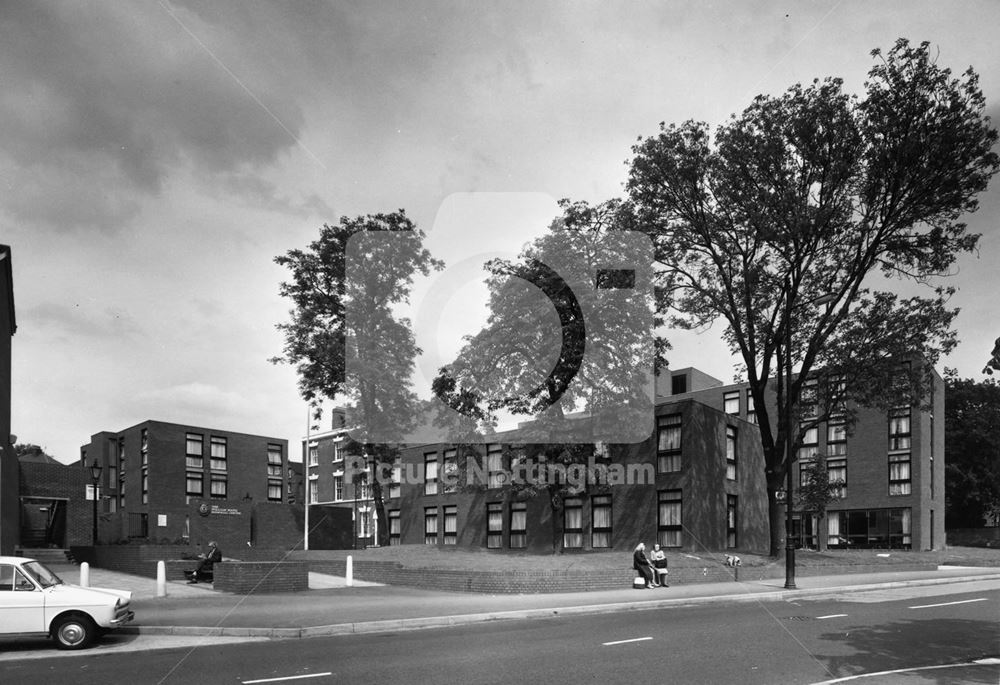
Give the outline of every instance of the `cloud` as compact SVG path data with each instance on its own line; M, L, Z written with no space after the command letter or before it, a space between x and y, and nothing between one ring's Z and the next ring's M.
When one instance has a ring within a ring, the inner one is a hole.
M118 4L65 2L61 3L8 3L0 16L0 63L5 64L0 102L0 172L15 200L7 205L13 217L60 227L87 226L107 229L119 226L136 212L135 194L157 195L171 169L184 164L213 174L268 165L294 144L305 119L302 110L283 88L280 76L241 61L235 36L211 31L189 13L152 5L142 9Z
M93 310L80 304L66 305L48 302L29 307L18 313L19 329L36 329L46 335L59 339L99 339L108 338L120 341L131 339L145 335L142 329L129 312L116 308L107 308L101 311Z

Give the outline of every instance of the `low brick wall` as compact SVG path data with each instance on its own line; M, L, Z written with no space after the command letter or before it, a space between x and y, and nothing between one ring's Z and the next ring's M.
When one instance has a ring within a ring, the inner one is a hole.
M214 565L214 590L240 594L255 594L297 592L308 590L308 564L301 562L247 562L227 561Z
M1000 548L1000 527L991 527L987 528L977 528L951 529L946 532L947 544L951 546Z

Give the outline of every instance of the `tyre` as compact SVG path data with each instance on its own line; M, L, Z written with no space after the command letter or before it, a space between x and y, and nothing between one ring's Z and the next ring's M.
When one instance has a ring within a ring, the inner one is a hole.
M97 635L97 628L91 619L84 615L74 614L58 618L53 624L52 635L60 649L73 650L86 648Z

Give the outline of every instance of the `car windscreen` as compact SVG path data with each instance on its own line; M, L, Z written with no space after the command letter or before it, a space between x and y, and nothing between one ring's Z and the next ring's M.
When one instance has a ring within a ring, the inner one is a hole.
M44 588L64 583L56 574L39 562L35 561L25 563L22 567L22 570L36 581L40 585Z

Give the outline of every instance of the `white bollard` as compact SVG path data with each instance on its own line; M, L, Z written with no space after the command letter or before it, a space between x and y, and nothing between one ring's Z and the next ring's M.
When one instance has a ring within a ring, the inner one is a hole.
M80 566L80 578L79 583L81 587L89 587L90 579L90 568L88 562L82 562Z
M165 562L161 560L157 562L157 576L156 597L164 597L167 595L166 586L166 579Z
M348 555L346 559L346 573L345 584L348 588L353 586L353 560L351 555Z

